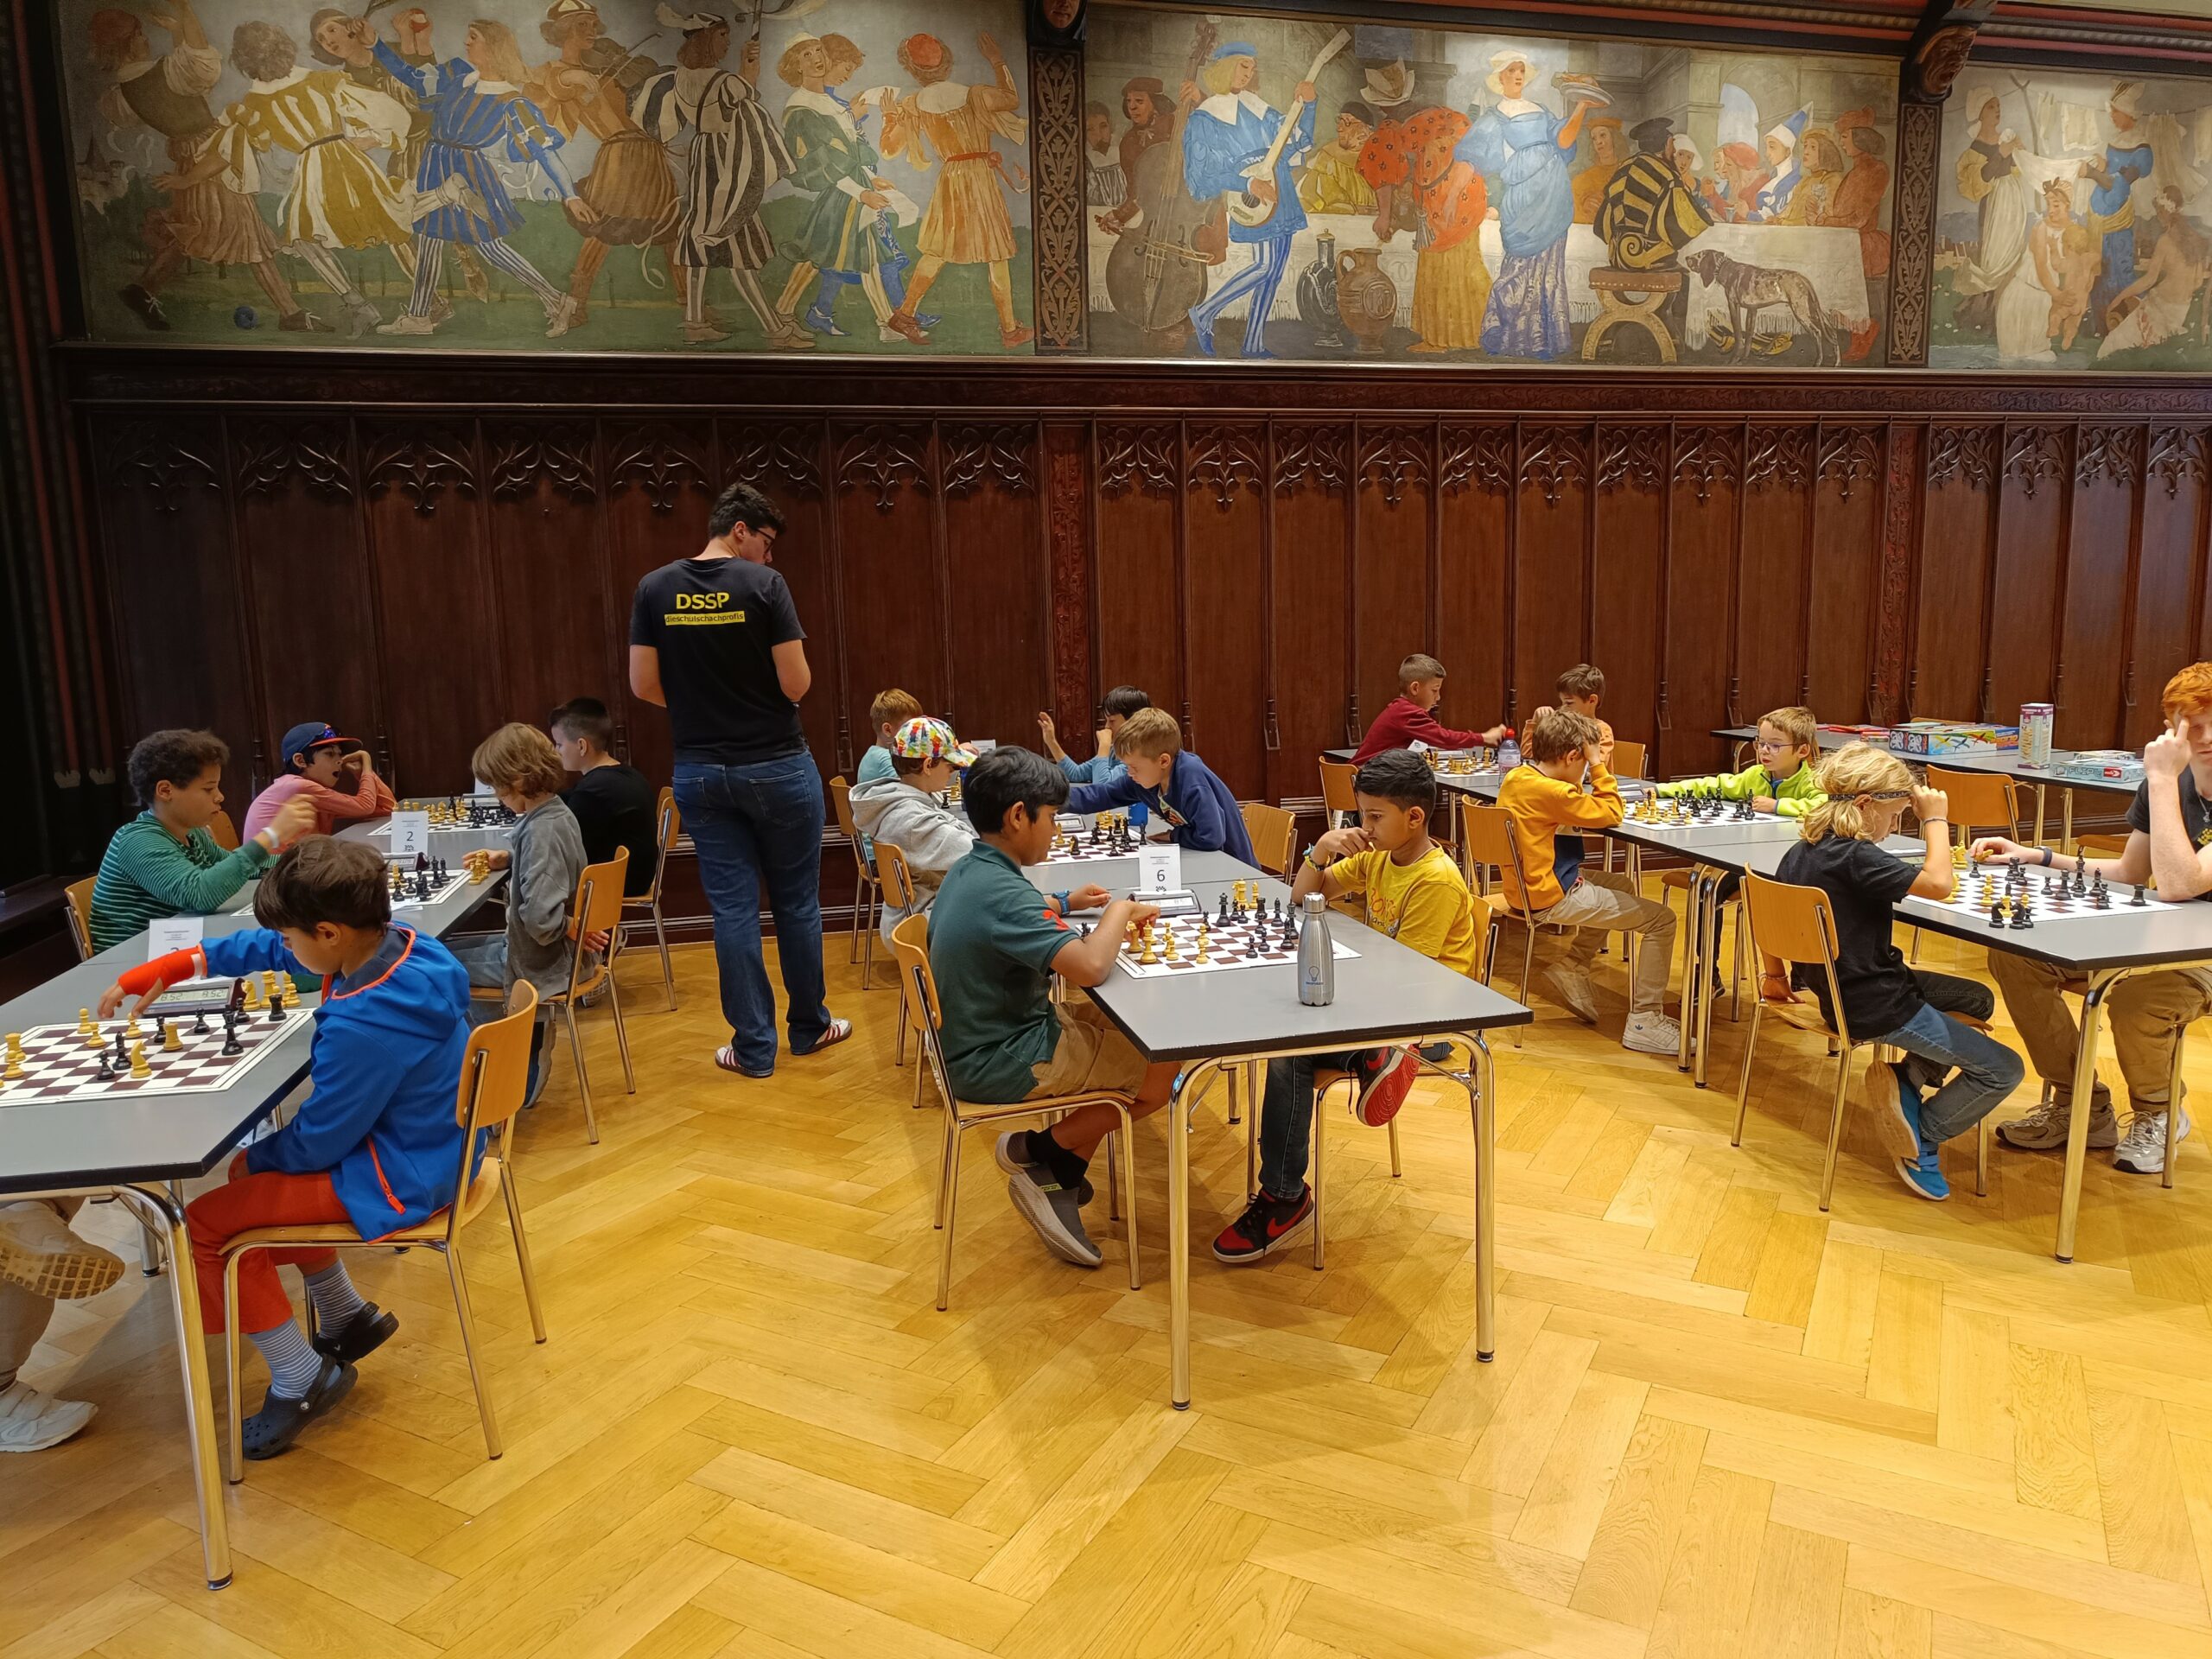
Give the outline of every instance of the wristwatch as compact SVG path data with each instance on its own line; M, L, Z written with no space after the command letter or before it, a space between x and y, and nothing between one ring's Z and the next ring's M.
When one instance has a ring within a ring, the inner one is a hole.
M1316 856L1319 846L1318 842L1309 848L1305 856L1305 863L1318 870L1325 870L1328 866L1328 861Z
M1069 899L1071 890L1061 890L1052 894L1059 913L1064 918L1071 913Z

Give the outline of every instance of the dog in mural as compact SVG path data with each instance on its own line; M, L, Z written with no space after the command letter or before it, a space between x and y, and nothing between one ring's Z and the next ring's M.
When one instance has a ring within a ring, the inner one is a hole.
M1795 270L1746 264L1713 250L1700 250L1684 256L1681 264L1700 281L1719 290L1728 305L1730 329L1735 339L1734 359L1740 361L1747 358L1758 319L1768 308L1781 308L1788 312L1798 329L1813 336L1816 350L1816 364L1840 364L1840 338L1850 332L1847 321L1823 308L1811 279Z

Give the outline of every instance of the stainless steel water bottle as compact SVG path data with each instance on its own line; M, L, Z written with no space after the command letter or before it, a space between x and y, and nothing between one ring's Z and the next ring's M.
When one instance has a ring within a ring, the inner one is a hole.
M1334 1001L1334 959L1326 898L1320 893L1307 893L1302 903L1302 923L1299 944L1299 993L1301 1004L1325 1007Z

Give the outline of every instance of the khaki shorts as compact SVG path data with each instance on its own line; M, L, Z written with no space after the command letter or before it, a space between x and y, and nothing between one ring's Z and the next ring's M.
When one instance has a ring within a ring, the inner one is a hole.
M1148 1064L1129 1040L1087 1001L1071 1007L1063 1004L1056 1009L1061 1029L1051 1059L1031 1068L1035 1083L1027 1099L1103 1091L1135 1096L1142 1085Z

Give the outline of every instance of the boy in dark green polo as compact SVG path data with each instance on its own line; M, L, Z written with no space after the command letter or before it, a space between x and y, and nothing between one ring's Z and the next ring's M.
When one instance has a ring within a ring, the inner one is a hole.
M985 753L968 772L962 799L981 839L946 874L930 916L929 952L941 1002L940 1040L953 1090L962 1100L1001 1104L1095 1090L1129 1095L1132 1116L1143 1116L1166 1103L1176 1074L1173 1064L1150 1065L1088 1001L1055 1007L1048 994L1052 973L1083 988L1102 984L1116 967L1118 945L1131 925L1153 919L1155 908L1110 896L1096 884L1047 897L1022 872L1049 857L1057 808L1068 798L1069 781L1057 767L1027 748L1001 747ZM1074 1111L1048 1130L1008 1132L998 1138L997 1160L1009 1177L1009 1196L1051 1250L1079 1266L1096 1267L1103 1259L1080 1222L1080 1204L1090 1195L1084 1172L1100 1141L1120 1125L1113 1107L1099 1103ZM1069 912L1103 907L1099 920L1085 938L1066 922Z

